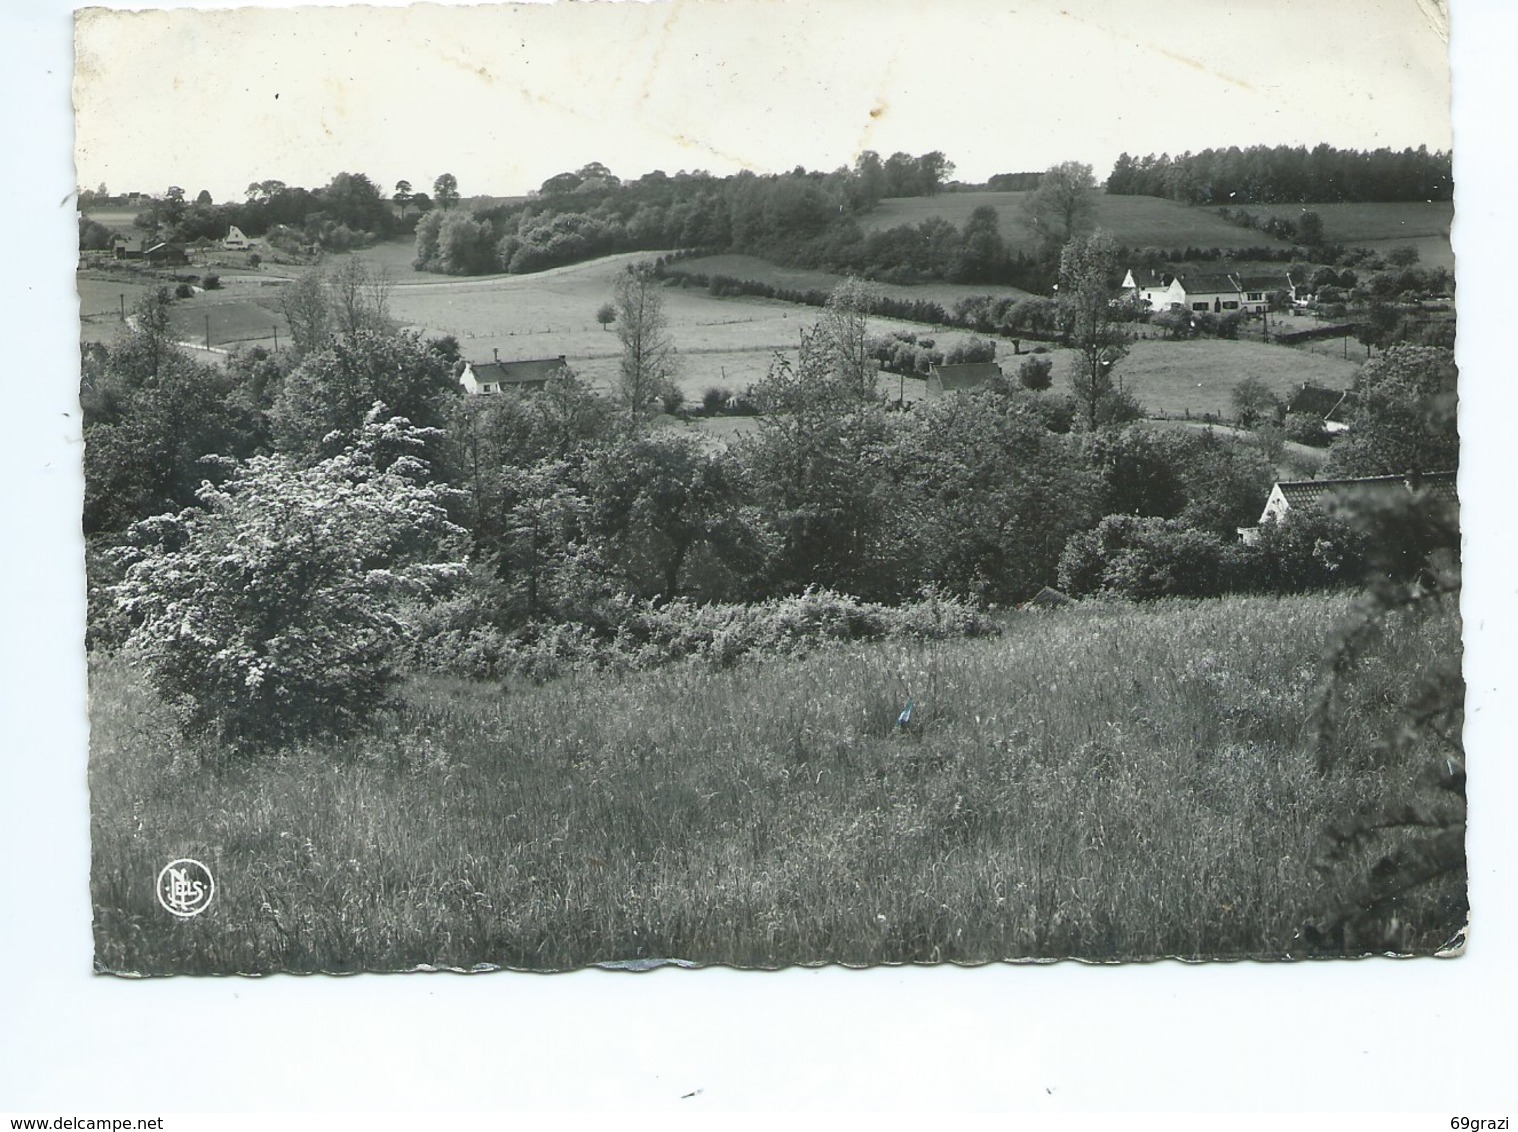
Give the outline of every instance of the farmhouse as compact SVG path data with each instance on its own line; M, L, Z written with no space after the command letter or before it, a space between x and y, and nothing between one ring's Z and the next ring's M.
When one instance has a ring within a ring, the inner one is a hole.
M994 362L966 363L932 366L927 381L926 390L928 397L939 398L950 393L977 388L989 381L1000 378L1002 374L1000 367Z
M1271 294L1277 291L1294 291L1290 276L1284 276L1205 272L1171 274L1145 269L1130 269L1124 278L1123 289L1153 310L1186 310L1219 314L1229 312L1260 313L1269 309Z
M487 362L466 362L458 378L467 393L474 395L492 395L511 389L530 391L543 389L549 380L567 374L568 368L564 354L554 358L501 362L496 351L494 360Z
M224 249L231 250L246 250L252 247L255 242L247 237L237 226L231 225L228 234L221 242Z
M1404 493L1417 493L1453 507L1458 507L1455 471L1404 475L1278 482L1273 485L1257 527L1237 529L1243 542L1252 543L1258 539L1260 528L1266 524L1280 521L1295 508L1314 507L1326 510L1346 503L1399 497Z

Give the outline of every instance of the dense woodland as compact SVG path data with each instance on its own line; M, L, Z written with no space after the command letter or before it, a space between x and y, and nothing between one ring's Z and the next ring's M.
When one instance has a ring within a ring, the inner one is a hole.
M1310 149L1300 146L1260 146L1207 149L1197 154L1132 156L1121 154L1106 182L1107 193L1158 196L1192 204L1247 204L1416 201L1447 201L1453 198L1452 155L1446 151L1429 152L1427 148L1365 151L1339 149L1323 143Z

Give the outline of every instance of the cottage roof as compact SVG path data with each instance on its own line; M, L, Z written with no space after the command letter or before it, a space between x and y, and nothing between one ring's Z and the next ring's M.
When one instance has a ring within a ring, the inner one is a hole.
M1269 292L1287 289L1290 285L1289 279L1283 275L1274 275L1258 274L1244 275L1235 276L1240 290L1248 292Z
M520 384L545 381L562 373L568 367L564 355L553 358L510 361L471 362L470 367L476 380L482 383Z
M1338 408L1345 396L1344 391L1321 387L1305 382L1291 397L1287 404L1287 412L1311 415L1326 419L1329 413Z
M1167 287L1172 277L1170 273L1148 268L1129 269L1137 287L1153 289Z
M1240 289L1231 277L1225 273L1188 273L1177 276L1188 295L1207 294L1236 294Z
M949 392L974 388L1003 375L1000 367L993 362L961 363L934 366L930 375L937 378L944 392Z
M1289 507L1322 506L1350 497L1365 495L1385 496L1389 493L1422 491L1438 501L1458 505L1456 472L1450 471L1403 475L1279 482L1274 486Z

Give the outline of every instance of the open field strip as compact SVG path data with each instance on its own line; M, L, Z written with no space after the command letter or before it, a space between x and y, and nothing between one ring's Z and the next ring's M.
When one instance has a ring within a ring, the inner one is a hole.
M671 272L691 272L710 276L721 275L759 282L785 289L830 291L844 280L845 276L817 270L781 266L754 256L733 254L689 258L671 265ZM985 296L1020 298L1029 297L1029 292L1005 285L940 283L930 282L917 284L872 283L882 294L893 298L937 303L949 312L961 299Z

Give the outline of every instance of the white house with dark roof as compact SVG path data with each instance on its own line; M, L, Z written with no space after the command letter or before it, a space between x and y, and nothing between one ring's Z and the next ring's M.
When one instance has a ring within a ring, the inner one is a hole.
M1304 507L1327 508L1357 499L1394 497L1406 493L1417 493L1458 508L1457 473L1448 471L1403 475L1277 482L1273 486L1256 527L1237 529L1244 543L1253 543L1258 537L1260 527L1284 519L1291 510Z
M492 395L511 389L530 391L543 389L550 380L568 374L569 370L564 354L553 358L501 362L496 351L494 360L487 362L466 362L459 376L459 381L467 393L474 395Z
M1229 312L1260 313L1269 309L1271 293L1278 291L1294 292L1290 278L1286 276L1243 274L1224 272L1198 272L1164 273L1148 269L1130 269L1123 280L1123 288L1153 311L1182 310L1220 314Z

